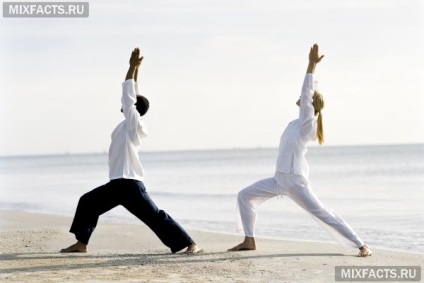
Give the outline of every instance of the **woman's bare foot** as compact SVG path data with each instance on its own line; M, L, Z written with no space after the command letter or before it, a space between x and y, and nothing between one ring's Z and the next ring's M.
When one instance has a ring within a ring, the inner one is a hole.
M86 253L87 251L87 245L79 241L76 244L72 245L67 248L61 250L60 252L63 253Z
M363 246L359 248L360 252L359 251L358 257L364 257L371 256L372 254L372 252L366 244L363 245Z
M252 250L256 250L256 246L255 241L253 237L248 237L246 236L243 243L240 244L230 249L227 250L230 251L239 251Z
M186 251L183 253L188 254L193 254L202 253L203 251L203 249L200 249L197 245L193 243L194 244L192 244L188 246Z

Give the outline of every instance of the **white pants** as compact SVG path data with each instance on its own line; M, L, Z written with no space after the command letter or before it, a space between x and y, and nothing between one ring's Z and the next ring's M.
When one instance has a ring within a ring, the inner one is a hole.
M312 190L308 181L301 175L281 173L277 172L274 177L261 180L242 190L238 194L238 208L237 210L239 214L237 224L238 231L244 230L245 236L253 237L256 219L256 206L273 197L280 195L284 195L289 197L305 210L340 244L347 249L352 249L362 247L364 243L349 225L343 219L330 209L327 208L318 198Z

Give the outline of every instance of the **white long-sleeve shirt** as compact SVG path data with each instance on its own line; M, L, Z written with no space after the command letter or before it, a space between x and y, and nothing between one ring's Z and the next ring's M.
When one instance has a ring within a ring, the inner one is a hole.
M312 98L314 93L313 86L313 74L306 74L304 80L301 93L300 102L299 118L289 123L289 124L283 133L280 139L279 152L276 169L277 172L298 174L308 178L309 174L309 167L305 157L307 151L306 146L309 141L317 140L317 118L314 114L314 108L312 104L313 100Z
M114 130L111 136L112 140L109 150L109 176L110 180L122 178L143 181L144 175L144 171L139 159L138 153L141 141L142 138L147 136L147 129L143 119L140 116L135 106L136 100L136 93L138 93L138 85L131 79L122 83L122 96L121 100L122 104L122 108L125 118Z

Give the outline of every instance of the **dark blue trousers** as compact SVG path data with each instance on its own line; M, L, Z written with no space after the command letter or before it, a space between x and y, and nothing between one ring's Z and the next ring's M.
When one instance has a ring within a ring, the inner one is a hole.
M130 212L146 224L173 253L180 251L194 242L181 226L164 211L159 209L154 203L146 191L144 184L140 181L129 179L116 179L85 194L80 198L70 232L75 234L77 240L83 243L88 244L90 238L97 224L99 216L117 206L122 205Z

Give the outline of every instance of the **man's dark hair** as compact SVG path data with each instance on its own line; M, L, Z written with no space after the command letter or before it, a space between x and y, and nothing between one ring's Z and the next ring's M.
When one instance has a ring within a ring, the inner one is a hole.
M140 116L142 116L146 114L149 108L149 102L147 98L143 96L139 95L137 97L137 102L135 103L137 111L139 112Z

